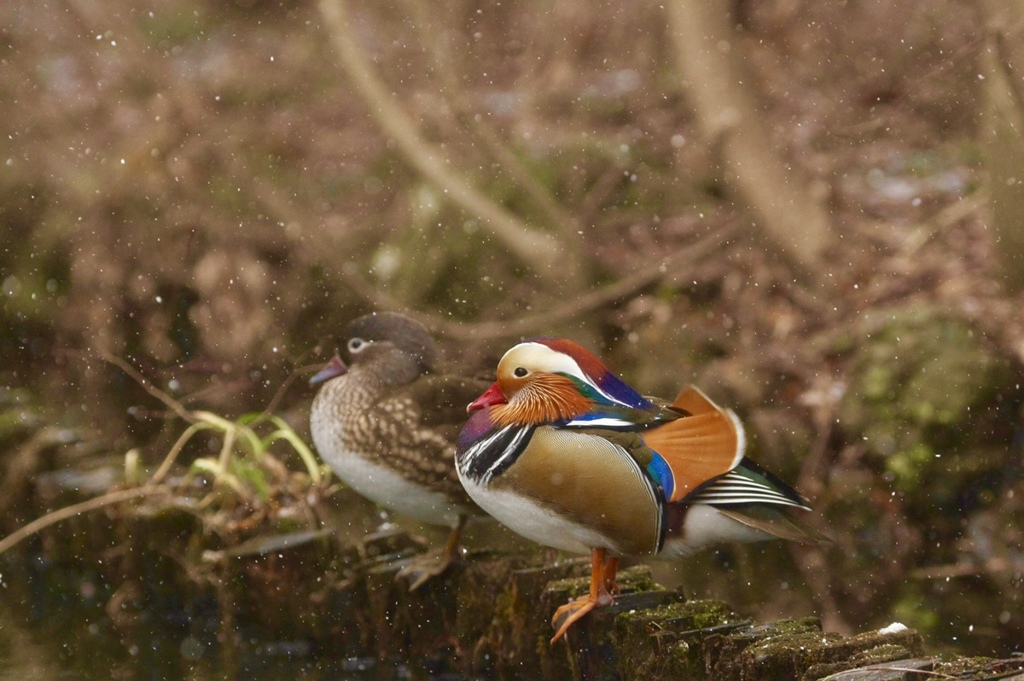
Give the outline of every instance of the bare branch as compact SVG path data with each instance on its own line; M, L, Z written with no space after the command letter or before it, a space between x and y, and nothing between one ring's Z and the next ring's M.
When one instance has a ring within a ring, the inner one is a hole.
M364 100L371 115L384 132L392 138L409 163L445 192L446 196L481 219L483 226L529 268L549 282L573 280L580 270L579 261L572 249L565 248L553 237L531 228L511 213L480 192L464 177L454 170L441 151L424 140L396 97L390 94L376 74L361 48L352 28L352 22L344 0L320 0L319 7L342 66Z
M100 508L140 497L167 494L168 488L152 485L143 487L114 491L71 506L65 507L44 516L20 528L0 541L0 555L23 540L56 523Z
M416 319L438 334L457 340L482 340L519 337L539 332L555 324L586 314L602 307L627 298L642 289L664 279L669 279L685 265L707 257L736 235L736 229L722 229L696 243L681 248L664 258L660 263L640 269L632 274L602 288L585 294L574 300L533 315L518 316L514 319L471 323L453 322L438 316L407 309L399 303L380 292L375 292L382 308L401 311ZM362 295L370 295L372 290L363 290ZM370 289L369 285L363 282L362 287Z
M995 557L982 561L968 561L946 565L921 567L910 571L910 577L927 580L950 579L983 575L989 575L1021 570L1024 566L1021 562L1003 557Z
M178 416L188 422L195 422L194 416L179 402L166 393L155 386L125 360L105 351L98 351L98 356L104 361L117 367L126 374L151 395L164 404Z
M581 221L554 198L548 187L540 182L483 116L475 115L462 86L457 77L459 60L450 53L447 41L432 37L443 32L428 29L432 18L437 15L434 3L427 0L408 0L406 4L410 7L414 14L417 26L423 35L422 42L430 51L437 64L436 72L439 76L459 123L478 140L526 194L548 223L566 237L573 238L580 228Z
M768 239L805 274L813 275L831 238L827 211L811 190L809 183L781 158L748 87L736 53L736 37L731 27L728 4L693 0L673 0L669 5L670 22L681 72L700 126L707 141L720 144L723 160L741 197L754 211Z

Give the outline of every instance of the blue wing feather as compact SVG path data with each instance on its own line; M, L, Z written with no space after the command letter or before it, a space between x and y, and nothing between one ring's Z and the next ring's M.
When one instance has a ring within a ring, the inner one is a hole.
M663 490L665 499L671 499L675 486L674 475L671 468L663 457L655 451L653 457L647 468L648 473L660 484Z

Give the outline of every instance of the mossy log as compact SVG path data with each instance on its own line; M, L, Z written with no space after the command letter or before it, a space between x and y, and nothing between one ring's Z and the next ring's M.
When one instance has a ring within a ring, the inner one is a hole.
M418 679L442 669L471 677L605 680L659 678L729 681L791 679L836 681L933 678L936 672L952 678L993 678L1012 670L1024 670L1024 657L1001 660L961 658L950 661L928 656L920 634L902 626L847 637L823 631L816 617L756 624L719 601L688 599L655 583L647 566L635 566L621 572L622 593L614 605L593 612L576 624L564 639L552 645L550 617L556 606L588 589L587 562L579 559L544 565L538 555L487 551L475 552L414 593L395 574L423 545L402 531L380 532L354 543L341 541L329 530L274 535L227 547L203 548L210 539L192 512L176 507L139 506L101 519L82 518L50 529L25 562L38 564L41 549L48 565L64 565L64 582L68 569L103 573L105 599L97 599L126 641L145 623L188 620L171 635L207 638L226 648L221 657L227 665L245 657L247 647L278 648L309 656L398 660Z

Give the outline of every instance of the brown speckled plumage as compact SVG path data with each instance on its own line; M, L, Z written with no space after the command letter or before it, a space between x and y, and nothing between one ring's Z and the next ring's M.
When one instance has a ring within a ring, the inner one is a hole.
M322 457L343 481L380 505L429 523L454 525L460 515L480 513L461 485L454 467L455 440L467 417L465 407L487 384L482 381L435 372L436 347L424 327L406 317L391 313L379 313L359 318L347 326L339 343L339 356L349 368L347 372L324 382L314 401L311 416L312 436ZM389 473L398 475L409 487L390 477Z

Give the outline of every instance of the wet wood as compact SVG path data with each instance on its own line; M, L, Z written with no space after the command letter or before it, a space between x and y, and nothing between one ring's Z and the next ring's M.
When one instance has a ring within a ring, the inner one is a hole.
M725 602L689 599L654 582L646 566L634 566L619 573L622 592L614 605L594 611L571 628L564 640L552 645L551 615L557 606L588 590L588 567L585 559L546 564L537 554L476 551L414 592L395 574L425 546L402 531L380 532L349 543L328 531L278 533L219 547L193 511L183 507L143 505L116 514L86 518L47 530L42 542L21 551L23 561L70 564L81 573L102 569L112 593L106 599L105 610L126 639L155 621L186 617L193 628L216 629L226 660L240 659L240 649L251 647L326 658L402 659L415 678L446 670L471 677L604 680L661 678L733 681L788 679L844 681L933 678L937 672L955 678L997 678L1009 672L1024 674L1024 657L999 660L960 658L944 661L929 656L919 633L906 628L844 636L823 631L816 617L757 624L735 613Z

